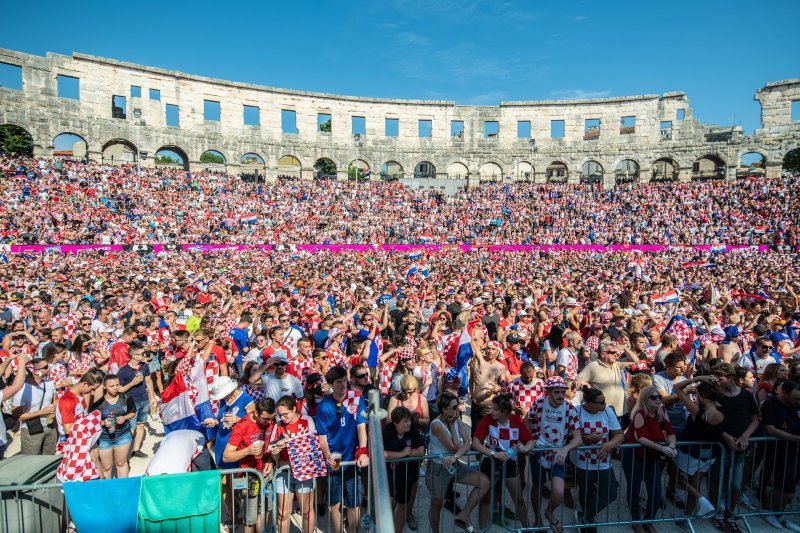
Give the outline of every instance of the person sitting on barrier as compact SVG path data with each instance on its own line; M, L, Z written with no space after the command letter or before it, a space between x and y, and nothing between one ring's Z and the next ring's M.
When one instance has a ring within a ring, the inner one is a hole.
M276 473L274 483L277 496L278 533L288 533L290 525L290 517L295 495L300 506L303 522L303 531L314 531L316 526L316 519L313 507L313 493L315 485L315 480L311 479L303 481L298 480L290 470L285 469ZM316 427L312 418L301 415L297 408L297 402L293 396L283 396L276 404L276 417L279 421L274 435L271 439L270 452L277 467L289 465L289 452L283 440L308 434L316 435Z
M461 422L460 402L457 396L444 390L437 400L437 406L441 414L431 423L428 453L431 457L425 481L431 496L430 525L433 532L438 533L442 507L448 487L453 481L475 487L469 494L464 508L456 517L455 524L467 531L472 531L471 514L480 501L479 519L480 529L488 527L489 502L484 499L490 488L490 479L483 473L469 470L468 459L464 458L471 449L470 428Z
M391 423L383 427L384 456L387 461L387 470L389 486L389 491L393 501L395 531L402 531L407 523L410 530L417 530L417 520L413 513L414 504L416 497L419 475L420 461L412 460L398 461L406 458L423 456L425 452L425 443L414 423L413 413L407 408L401 405L395 407L390 414Z
M570 452L582 444L582 440L579 426L577 409L570 403L566 401L567 384L561 376L554 376L547 379L545 383L546 396L538 399L530 409L526 422L534 439L534 446L549 450L534 452L530 458L531 484L531 499L537 526L541 524L541 491L548 475L551 482L551 494L544 512L545 517L554 531L561 531L561 522L555 517L554 512L561 504L564 497L566 470L566 464Z
M576 469L576 475L579 491L579 500L584 515L578 519L583 524L594 524L596 515L617 499L619 484L611 466L611 456L613 451L619 448L623 440L623 433L615 411L606 404L605 396L600 389L585 387L583 391L583 401L578 410L578 422L581 433L581 439L584 446L597 446L597 450L580 448L572 452L571 460ZM592 526L581 528L581 533L596 533L597 529Z
M273 430L275 414L275 402L270 398L263 398L255 404L255 409L235 423L222 455L222 460L226 463L233 463L239 468L252 468L265 475L272 471L273 465L270 455L266 452L267 448L266 443ZM248 475L248 486L244 491L244 533L255 533L256 525L260 522L259 515L259 495L262 490L258 477Z
M626 435L625 442L629 444L639 444L641 447L623 449L622 458L622 467L627 480L627 494L632 520L639 523L642 519L651 521L655 516L657 508L661 505L661 475L666 460L676 455L676 438L662 403L662 397L655 387L649 386L641 391L637 404L631 416L631 424ZM642 517L639 497L643 480L648 492L644 515ZM637 524L633 528L638 533L652 533L657 530L650 524Z
M767 435L777 438L778 441L759 442L758 445L764 445L764 463L761 487L761 499L763 508L776 513L764 516L765 521L777 529L787 529L800 532L800 526L779 514L792 504L800 477L798 470L800 466L800 417L797 410L800 405L800 384L793 381L785 381L776 387L776 395L767 399L761 407L762 423Z
M533 448L536 442L522 420L513 413L513 406L508 395L498 394L492 398L489 416L484 416L475 430L472 445L473 449L487 456L481 462L480 470L487 476L496 480L505 479L507 488L515 504L515 512L524 527L530 526L523 488L521 482L523 475L518 471L516 457L517 453L527 453ZM484 501L490 497L488 493L483 496Z
M719 392L715 389L716 378L709 376L696 376L673 385L674 393L685 407L688 414L681 440L689 443L698 441L709 442L722 442L721 432L724 416L719 409ZM687 479L687 499L685 511L686 516L703 516L715 511L713 504L699 492L703 476L720 457L720 446L702 445L679 446L674 462ZM689 393L692 387L696 395L696 401Z
M347 370L339 366L334 366L326 372L325 379L332 389L331 394L326 396L317 407L316 422L320 445L329 468L328 483L328 491L332 525L336 533L342 533L343 521L341 511L343 498L349 531L357 531L360 524L360 504L363 493L359 477L356 474L356 467L363 468L369 464L365 412L367 407L365 399L357 392L348 390ZM342 466L341 462L351 462L355 460L356 465Z

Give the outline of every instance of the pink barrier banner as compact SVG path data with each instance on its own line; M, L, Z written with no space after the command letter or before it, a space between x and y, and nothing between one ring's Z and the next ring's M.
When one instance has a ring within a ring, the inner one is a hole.
M707 245L684 246L680 245L590 245L583 244L533 245L475 245L453 244L267 244L192 244L170 245L159 244L147 245L64 245L31 244L29 245L0 245L0 252L21 253L65 253L74 254L102 250L106 252L138 251L142 252L151 251L155 253L169 252L177 249L205 253L222 250L250 250L300 252L316 253L321 252L343 253L348 252L362 253L376 251L409 253L414 252L460 251L521 252L548 251L598 252L636 252L655 253L669 251L692 250L706 252L730 252L745 250L762 253L770 251L768 245L738 245L714 247ZM796 249L800 251L800 245Z

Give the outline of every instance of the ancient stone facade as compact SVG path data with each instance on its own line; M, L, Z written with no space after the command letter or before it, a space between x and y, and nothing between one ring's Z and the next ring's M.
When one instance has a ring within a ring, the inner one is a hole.
M757 152L763 156L762 170L769 176L779 176L784 155L800 146L800 123L791 121L791 101L800 99L800 79L768 83L754 97L761 103L763 127L751 136L744 136L740 127L718 128L695 121L684 92L589 100L504 102L497 106L461 106L449 101L416 101L354 97L287 90L208 78L80 54L37 56L0 48L0 62L21 66L22 91L0 88L0 123L21 126L33 136L36 156L53 156L53 139L64 132L81 136L89 159L108 162L132 161L142 151L141 166L155 165L153 157L163 147L183 156L190 169L205 168L257 172L271 179L284 174L311 179L319 173L314 167L322 157L331 160L340 179L356 161L375 178L382 172L417 186L447 188L480 180L565 180L595 179L610 187L616 180L709 177L732 178L741 173L740 160L744 153ZM79 99L59 97L59 76L78 80ZM201 155L210 149L225 157L225 165L200 163Z

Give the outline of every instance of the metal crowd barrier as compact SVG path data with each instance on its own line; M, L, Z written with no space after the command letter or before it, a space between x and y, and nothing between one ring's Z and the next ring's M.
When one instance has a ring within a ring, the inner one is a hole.
M70 531L72 525L61 482L30 485L16 485L0 487L0 531L7 533L42 533ZM222 499L220 509L220 523L232 532L247 521L248 503L250 512L255 511L255 518L252 522L254 526L259 523L262 531L268 531L265 527L269 510L263 476L253 469L229 469L219 471L222 492ZM175 531L175 521L166 521L159 525L162 531ZM213 533L219 532L218 527Z
M790 520L800 513L800 502L796 490L800 476L800 443L769 437L750 438L748 449L743 452L728 452L726 467L723 471L726 489L725 500L726 508L736 519L741 519L747 531L757 531L766 529L766 523L775 528L775 522L785 529L793 529L780 522L787 521L797 526L800 520Z

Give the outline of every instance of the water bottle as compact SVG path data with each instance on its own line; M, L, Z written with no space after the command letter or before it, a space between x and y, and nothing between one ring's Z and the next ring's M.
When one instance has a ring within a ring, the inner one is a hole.
M456 473L456 467L457 459L456 461L447 467L446 470L449 475L455 475Z
M508 460L510 461L514 461L516 456L517 452L516 448L512 446L508 449L504 451L508 454Z

